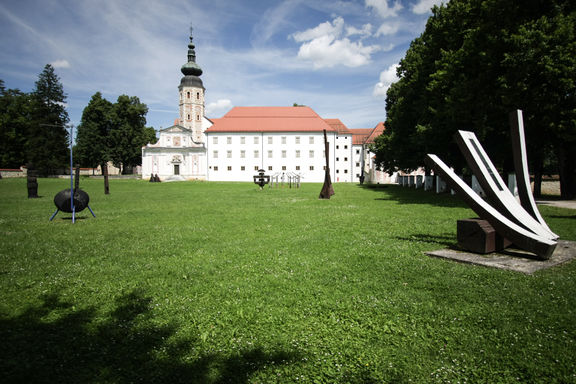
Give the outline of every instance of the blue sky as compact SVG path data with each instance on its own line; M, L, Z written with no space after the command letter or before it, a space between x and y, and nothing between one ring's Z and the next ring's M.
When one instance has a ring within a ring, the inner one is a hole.
M404 55L411 41L422 33L432 6L442 0L80 0L3 0L0 4L0 76L8 87L30 92L45 64L50 63L55 67L68 96L67 108L72 124L79 124L82 111L94 93L99 91L113 103L120 94L135 96L148 105L147 125L158 129L171 125L178 116L178 86L182 75L179 68L186 62L189 27L193 24L197 61L205 73L201 77L206 88L206 117L220 117L234 106L290 106L295 102L310 106L323 118L339 118L350 128L370 128L385 119L385 90L395 79L395 66Z

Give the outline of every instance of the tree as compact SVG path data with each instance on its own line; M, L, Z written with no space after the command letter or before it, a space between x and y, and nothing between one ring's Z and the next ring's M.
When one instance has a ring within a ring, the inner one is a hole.
M30 125L30 96L16 89L5 89L4 82L0 79L0 168L18 168L26 163L26 142Z
M452 0L446 5L435 7L423 34L413 41L398 69L399 81L391 86L387 94L387 129L374 145L378 161L383 169L390 172L400 169L411 170L423 164L425 153L438 153L458 169L464 168L463 159L452 140L453 135L459 128L475 132L498 167L504 171L512 169L507 113L519 108L524 110L528 150L532 169L541 170L546 163L551 163L550 154L555 153L560 170L563 198L573 198L576 194L576 157L575 101L576 51L575 44L576 5L567 0Z
M103 166L109 160L110 136L112 125L112 112L113 104L104 98L100 92L96 92L92 97L89 103L84 109L82 115L81 122L77 130L75 153L78 162L83 165L94 168L99 165Z
M35 89L31 95L30 131L27 138L26 147L27 160L42 173L46 174L53 173L66 166L68 154L68 133L66 127L69 120L68 115L65 109L66 96L59 78L51 65L47 64L39 75Z
M141 164L141 147L148 143L150 131L145 129L146 120L145 116L148 110L146 105L140 102L139 98L134 96L121 95L113 106L111 115L110 148L110 160L112 160L115 166L121 169L123 174L134 166Z

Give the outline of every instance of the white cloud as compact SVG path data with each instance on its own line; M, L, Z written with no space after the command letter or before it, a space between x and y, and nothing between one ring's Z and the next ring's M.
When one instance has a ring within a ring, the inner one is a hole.
M337 65L343 65L349 67L356 67L364 65L370 62L372 53L382 49L376 45L371 45L365 46L361 41L355 42L343 36L345 28L344 18L338 17L331 22L325 22L320 24L316 27L300 32L296 32L290 36L297 42L306 42L299 47L298 58L312 62L315 69L333 67ZM346 32L348 36L359 35L365 35L371 31L371 24L365 24L362 30L352 27L352 29L346 27Z
M400 25L396 23L383 23L377 31L375 35L376 37L383 36L393 35L397 33L399 30Z
M424 14L430 12L431 8L435 5L439 5L444 2L442 1L444 0L419 0L412 8L412 12L416 14Z
M399 80L396 71L400 64L393 64L384 71L381 72L379 80L381 80L374 86L373 95L376 96L386 96L386 93L389 88L391 84Z
M331 22L328 21L320 24L317 27L306 30L302 32L297 32L291 35L296 42L301 42L313 40L319 38L323 38L329 36L333 40L337 38L342 35L343 30L344 26L344 19L341 17L337 17Z
M346 27L346 36L351 36L360 35L361 38L368 37L372 36L372 25L369 23L362 26L362 29L354 28L356 27L350 26Z
M400 2L401 1L396 1L391 8L388 4L388 0L365 0L366 7L371 7L375 9L379 15L383 18L393 17L397 16L397 14L403 7Z
M229 111L233 106L231 100L227 99L220 99L215 102L209 103L206 107L205 111L207 116L223 115L224 113Z
M70 68L70 64L67 60L63 59L59 60L56 60L51 63L50 64L55 68Z
M370 62L371 54L380 48L376 46L365 46L360 42L352 42L346 38L334 41L327 36L317 38L308 43L302 45L298 53L298 57L305 60L311 60L314 64L314 68L332 67L341 64L350 67L356 67L364 65Z

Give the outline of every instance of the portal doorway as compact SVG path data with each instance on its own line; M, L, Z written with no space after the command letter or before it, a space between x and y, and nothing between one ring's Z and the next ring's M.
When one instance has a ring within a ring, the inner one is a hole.
M174 175L179 175L180 173L179 164L174 164Z

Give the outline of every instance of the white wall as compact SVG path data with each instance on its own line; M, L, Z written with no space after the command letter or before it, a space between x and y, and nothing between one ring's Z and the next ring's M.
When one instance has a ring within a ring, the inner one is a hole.
M227 133L209 132L206 136L208 175L208 180L215 181L253 181L253 176L257 174L257 169L264 169L267 175L271 175L292 172L302 176L302 182L323 182L325 161L324 154L324 141L322 132L284 132L280 133L256 132ZM330 153L335 153L335 133L328 133L328 139L330 147ZM329 156L332 181L335 181L335 156Z

